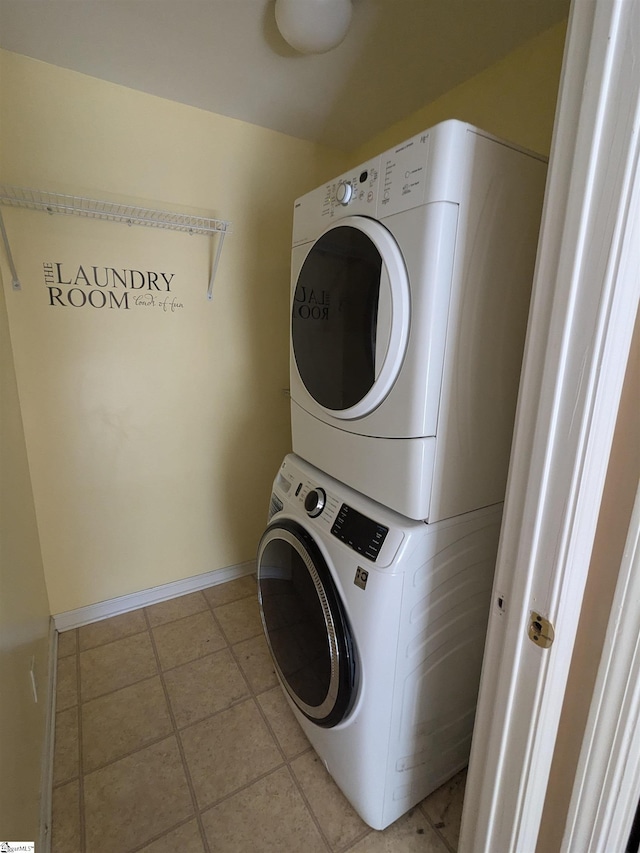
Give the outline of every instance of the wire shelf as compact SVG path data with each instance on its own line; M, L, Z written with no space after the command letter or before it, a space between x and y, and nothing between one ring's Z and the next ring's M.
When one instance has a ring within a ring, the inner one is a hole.
M224 220L195 216L173 212L121 204L78 196L44 191L7 185L0 185L0 205L70 215L76 215L96 219L170 230L208 236L218 235L216 251L213 261L206 299L212 300L213 285L220 258L224 238L231 230L231 223ZM14 290L20 290L21 286L12 256L5 227L0 213L0 235L4 244L11 271Z
M192 234L211 235L218 233L230 233L230 222L221 220L121 204L77 196L4 185L0 185L0 204L9 206L69 215L77 215L97 219L185 232Z

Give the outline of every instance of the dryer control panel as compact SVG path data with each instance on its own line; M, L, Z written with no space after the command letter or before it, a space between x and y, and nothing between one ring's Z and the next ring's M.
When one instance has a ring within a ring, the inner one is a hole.
M379 166L377 160L359 167L352 173L346 174L326 185L323 197L322 216L331 218L335 215L342 213L341 209L348 208L348 215L361 214L375 215L379 177Z
M489 142L490 157L500 157L500 152L511 145L488 135L467 123L452 118L422 132L298 198L294 204L292 246L296 246L316 240L323 231L337 219L350 215L366 216L380 220L425 204L444 201L460 204L468 203L470 179L477 169L478 156L487 157L477 150L478 142L483 139L482 150Z
M337 219L353 215L375 217L378 204L378 189L380 182L380 158L378 157L344 174L300 198L294 203L293 245L299 245L316 239L319 234Z

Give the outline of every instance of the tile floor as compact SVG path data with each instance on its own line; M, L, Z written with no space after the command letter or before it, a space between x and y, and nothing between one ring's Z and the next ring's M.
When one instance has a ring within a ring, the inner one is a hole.
M260 625L254 578L244 578L60 634L59 641L52 835L52 853L298 853L401 853L451 853L456 850L465 777L463 772L382 833L370 830L354 812L315 755L287 705L276 680Z

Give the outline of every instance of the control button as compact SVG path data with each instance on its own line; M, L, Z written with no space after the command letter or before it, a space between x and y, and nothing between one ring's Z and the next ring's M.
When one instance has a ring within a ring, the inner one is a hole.
M340 181L337 187L336 192L336 200L338 203L346 206L351 199L353 190L351 184L345 181Z
M364 183L367 179L368 175L368 173L365 169L360 175L359 179L360 183Z
M323 489L317 488L309 491L305 498L304 504L306 512L310 517L314 518L320 515L325 507L326 499L326 495Z

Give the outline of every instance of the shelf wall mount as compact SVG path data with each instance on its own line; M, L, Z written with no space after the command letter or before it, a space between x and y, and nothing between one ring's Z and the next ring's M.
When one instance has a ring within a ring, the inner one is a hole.
M0 185L0 205L47 212L52 215L56 214L76 215L96 219L124 223L130 226L136 225L185 232L192 235L217 236L217 240L207 292L207 299L212 300L214 282L218 267L225 236L231 232L231 223L223 220L135 206L77 196L6 185ZM0 212L0 235L4 244L11 273L13 290L20 290L21 286L14 263L5 226Z

